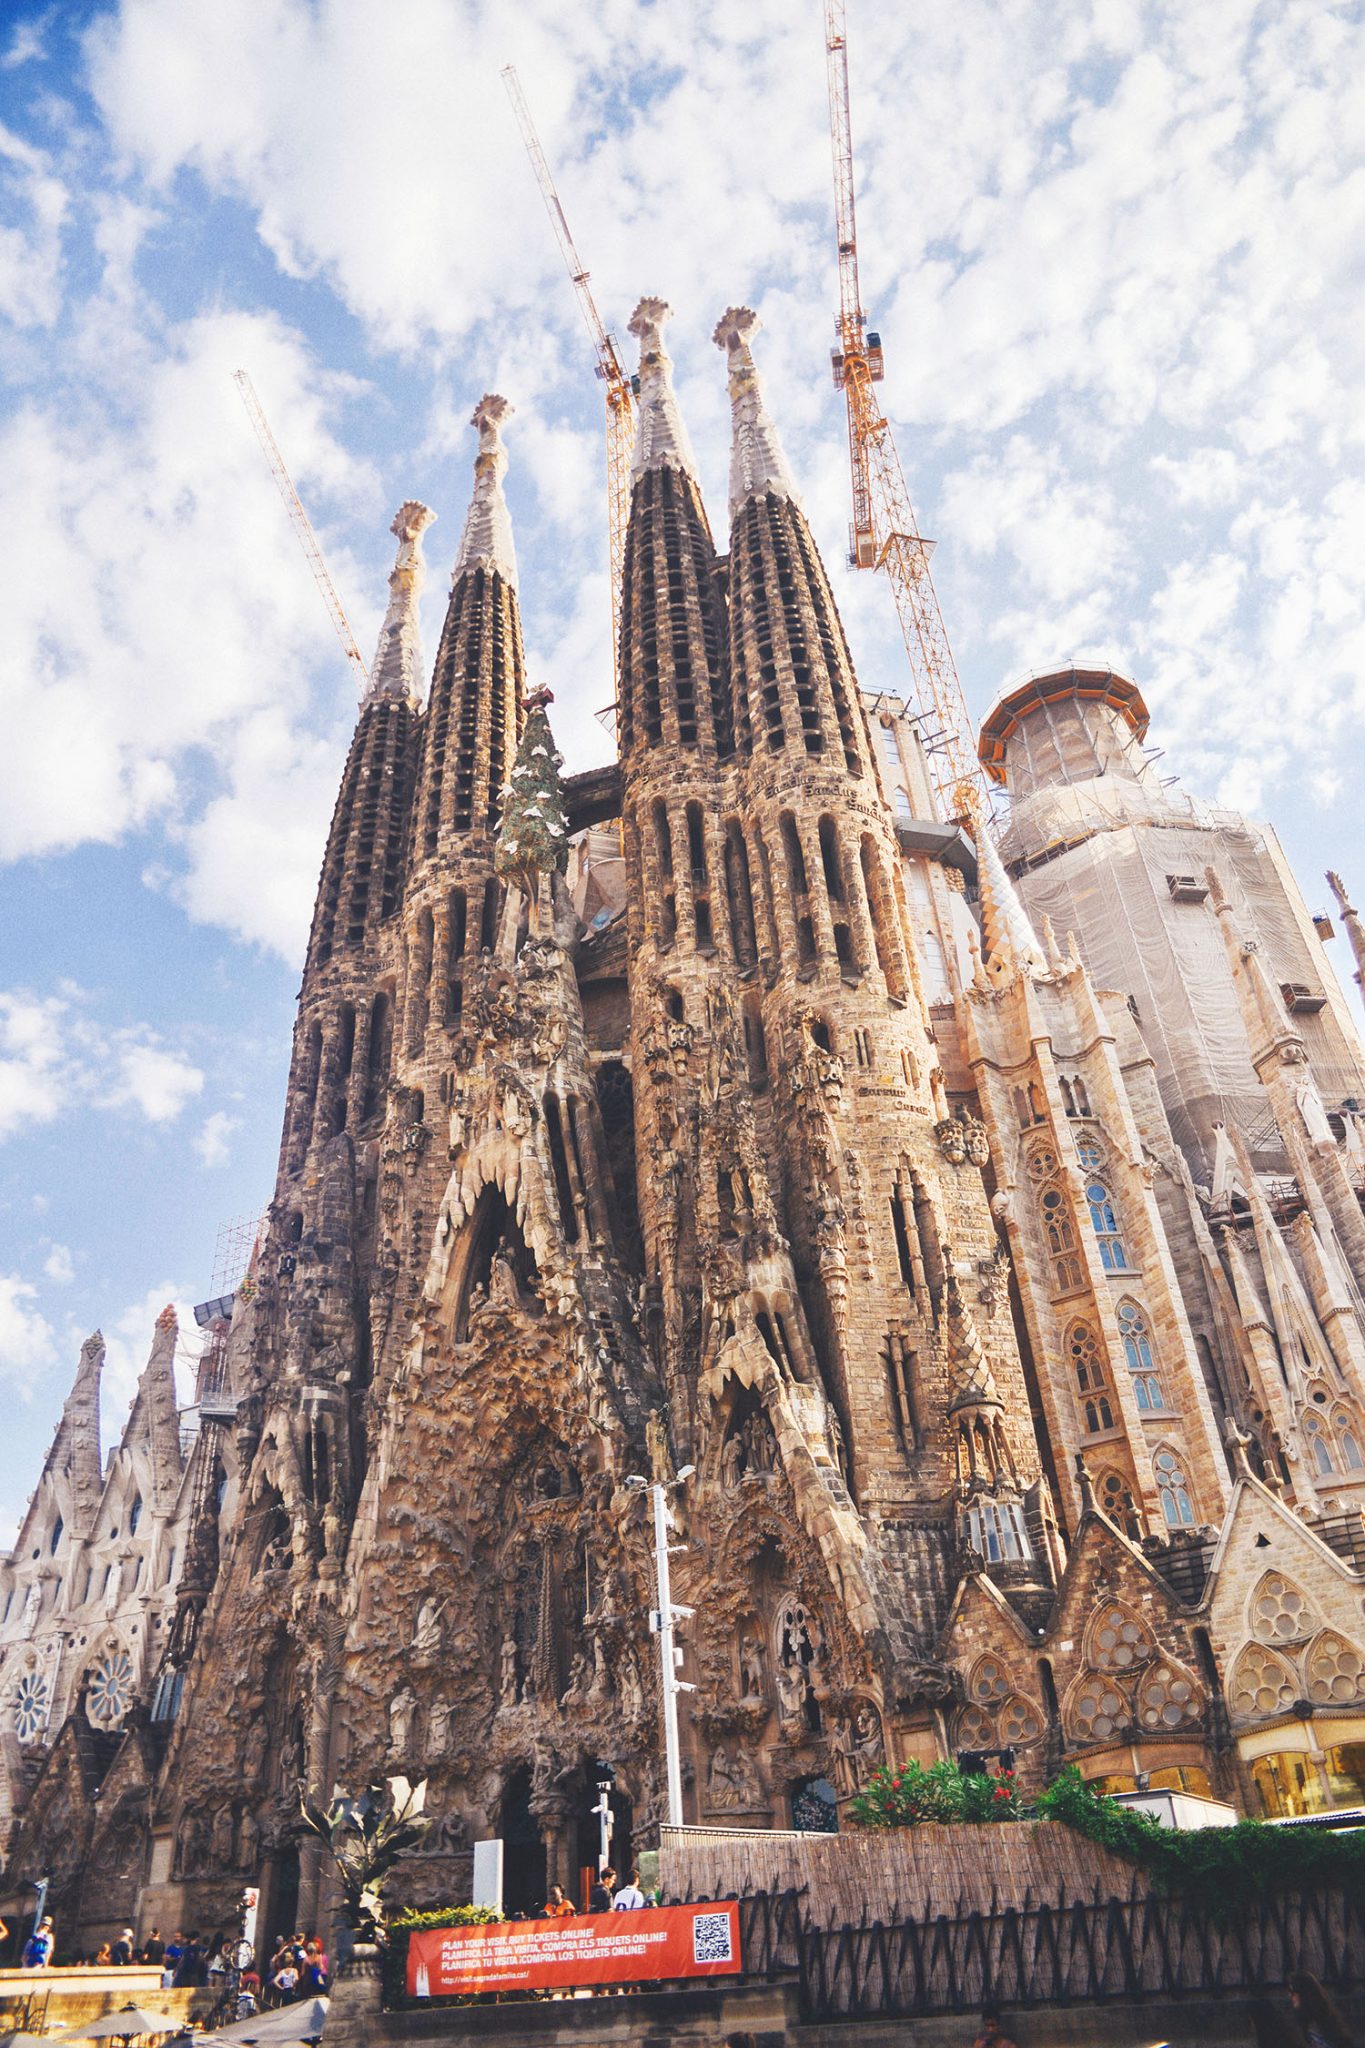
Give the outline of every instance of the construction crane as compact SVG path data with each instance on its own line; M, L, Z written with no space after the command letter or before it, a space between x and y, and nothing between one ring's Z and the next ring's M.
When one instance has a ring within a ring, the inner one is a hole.
M594 344L596 376L603 382L605 395L613 674L619 695L619 655L625 548L631 496L631 465L636 429L634 394L631 380L621 363L615 341L601 319L590 288L589 275L578 254L515 67L509 64L501 72L557 241Z
M891 584L912 673L911 706L925 731L933 781L948 817L974 824L982 809L982 785L967 708L929 568L933 544L920 534L890 427L873 391L885 372L880 335L868 329L859 284L845 15L845 0L824 0L828 87L835 190L840 299L837 327L839 345L832 353L834 383L846 397L853 499L849 562L855 569L884 569Z
M368 683L369 673L325 562L317 537L285 464L249 375L240 369L233 373L233 378L263 450L348 659L354 662L364 683Z

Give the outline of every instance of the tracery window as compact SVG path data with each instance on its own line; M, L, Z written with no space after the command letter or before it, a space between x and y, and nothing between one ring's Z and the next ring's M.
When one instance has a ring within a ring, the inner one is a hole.
M1247 1644L1233 1666L1228 1686L1229 1699L1235 1719L1267 1717L1287 1711L1298 1693L1297 1679L1290 1664L1275 1651L1259 1644Z
M968 1685L969 1697L980 1705L990 1707L1007 1698L1012 1690L1009 1677L996 1658L987 1656L980 1659L972 1671Z
M1192 1500L1184 1476L1182 1463L1171 1450L1163 1450L1156 1455L1155 1464L1159 1496L1164 1518L1168 1527L1174 1529L1193 1526L1195 1518Z
M1314 1618L1306 1597L1298 1587L1278 1572L1266 1572L1255 1590L1251 1605L1251 1622L1254 1633L1261 1641L1279 1643L1299 1640L1310 1634L1314 1626Z
M1133 1540L1141 1540L1142 1529L1131 1488L1127 1480L1118 1471L1109 1471L1103 1475L1099 1488L1099 1504L1103 1513Z
M1022 1746L1036 1740L1042 1732L1042 1720L1035 1706L1023 1696L1015 1693L999 1712L999 1727L1003 1743L1009 1746Z
M1111 1195L1105 1183L1096 1177L1087 1182L1085 1193L1102 1263L1107 1271L1128 1271L1128 1260L1119 1229Z
M1191 1681L1175 1667L1161 1662L1143 1680L1138 1694L1139 1722L1145 1727L1156 1730L1177 1728L1199 1718L1202 1704Z
M1076 1247L1074 1230L1065 1193L1059 1185L1053 1184L1044 1188L1039 1202L1046 1241L1054 1262L1059 1291L1067 1292L1084 1285L1083 1271Z
M1143 1411L1164 1410L1166 1406L1152 1353L1148 1328L1143 1312L1135 1302L1127 1300L1119 1304L1117 1314L1119 1327L1133 1381L1137 1405Z
M1307 1695L1315 1703L1336 1705L1355 1702L1365 1696L1365 1657L1358 1648L1333 1630L1328 1630L1318 1637L1310 1648L1306 1661Z
M977 1705L969 1705L959 1713L956 1723L956 1745L958 1749L989 1750L997 1747L996 1730L990 1717Z
M15 1730L20 1742L32 1742L38 1739L44 1727L49 1701L49 1690L47 1678L38 1672L26 1672L18 1682L15 1705Z
M1333 1417L1333 1425L1336 1435L1336 1442L1343 1470L1349 1471L1365 1469L1365 1458L1363 1458L1355 1420L1346 1410L1338 1410Z
M1112 1604L1100 1611L1092 1631L1089 1656L1095 1667L1103 1671L1132 1671L1151 1654L1152 1646L1148 1633L1136 1618L1117 1605Z
M1103 1365L1095 1332L1088 1324L1078 1323L1072 1326L1068 1336L1068 1347L1080 1396L1087 1434L1095 1434L1114 1427L1113 1417Z
M1303 1429L1315 1475L1321 1477L1329 1477L1335 1474L1331 1443L1319 1417L1313 1413L1304 1418Z
M88 1695L88 1717L98 1725L110 1728L124 1717L132 1701L134 1671L132 1661L126 1650L119 1649L106 1654L91 1677Z
M1111 1739L1125 1723L1128 1717L1127 1705L1121 1693L1113 1685L1098 1677L1088 1677L1079 1688L1073 1700L1070 1718L1075 1738L1083 1742L1105 1741Z

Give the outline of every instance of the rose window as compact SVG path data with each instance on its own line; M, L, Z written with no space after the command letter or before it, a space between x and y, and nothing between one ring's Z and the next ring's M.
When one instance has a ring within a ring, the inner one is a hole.
M1238 1718L1263 1717L1287 1711L1292 1705L1298 1691L1295 1675L1287 1662L1272 1651L1250 1644L1242 1653L1234 1667L1229 1688L1232 1710Z
M1006 1673L995 1659L987 1657L980 1660L973 1671L969 1690L973 1699L988 1706L1006 1698L1012 1689Z
M133 1664L126 1650L119 1650L107 1654L96 1669L91 1679L88 1694L88 1715L93 1722L108 1727L122 1719L131 1703L133 1688Z
M1275 1571L1264 1576L1257 1589L1252 1601L1252 1621L1255 1634L1263 1641L1282 1642L1299 1639L1311 1633L1312 1623L1308 1602L1299 1588Z
M1128 1718L1127 1705L1122 1695L1113 1687L1098 1680L1087 1680L1076 1694L1071 1714L1072 1723L1078 1738L1088 1741L1106 1740L1114 1736Z
M1115 1606L1101 1613L1094 1632L1091 1659L1098 1668L1105 1671L1130 1670L1144 1660L1150 1648L1145 1630L1139 1622Z
M1139 1695L1139 1713L1142 1726L1153 1729L1172 1728L1197 1719L1200 1711L1200 1704L1192 1684L1183 1674L1167 1665L1158 1665L1143 1683Z
M1016 1694L1006 1704L999 1714L1000 1739L1008 1746L1020 1746L1033 1742L1041 1732L1041 1719L1033 1705L1022 1696Z
M1365 1659L1356 1647L1334 1632L1328 1631L1312 1647L1307 1662L1308 1698L1320 1704L1351 1702L1365 1696Z
M957 1745L960 1749L991 1750L997 1747L996 1731L990 1718L980 1707L970 1705L960 1713L957 1723Z
M34 1742L41 1734L45 1723L49 1698L48 1682L41 1674L29 1672L19 1680L16 1696L15 1726L20 1742Z

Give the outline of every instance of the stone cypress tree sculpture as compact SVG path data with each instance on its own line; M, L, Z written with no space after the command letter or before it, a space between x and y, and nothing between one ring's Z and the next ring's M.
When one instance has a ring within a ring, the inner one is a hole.
M564 872L567 865L568 830L560 771L563 759L556 748L546 712L553 693L543 688L525 699L526 721L504 796L495 856L496 874L520 889L529 901L533 929L537 928L541 877Z

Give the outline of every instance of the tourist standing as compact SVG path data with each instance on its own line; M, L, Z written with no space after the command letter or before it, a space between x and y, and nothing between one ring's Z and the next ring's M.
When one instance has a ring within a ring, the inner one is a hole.
M117 1966L129 1966L133 1962L135 1946L134 1930L130 1927L125 1927L113 1946L111 1960Z
M21 1966L27 1969L44 1968L50 1965L55 1943L52 1916L44 1916L29 1938L24 1949Z
M562 1886L553 1883L549 1888L546 1904L543 1909L542 1917L552 1918L574 1916L577 1909L565 1896Z
M627 1882L617 1890L612 1901L612 1911L618 1911L643 1909L646 1905L645 1896L640 1886L638 1869L631 1869Z
M1317 1977L1309 1972L1296 1972L1289 1977L1290 2001L1308 2044L1308 2048L1354 2048L1354 2041L1341 2014Z
M588 1906L589 1913L609 1912L612 1908L614 1888L617 1874L610 1865L604 1866L591 1890Z
M158 1928L153 1926L143 1949L143 1962L149 1966L160 1967L164 1964L166 1946L160 1937Z

